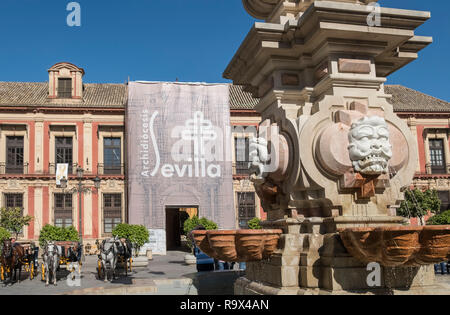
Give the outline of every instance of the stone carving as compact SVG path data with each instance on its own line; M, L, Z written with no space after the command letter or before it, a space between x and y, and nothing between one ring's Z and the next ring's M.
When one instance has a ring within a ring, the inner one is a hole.
M17 180L9 180L7 181L8 187L9 188L17 188L19 185Z
M356 172L366 175L379 175L388 173L388 163L392 156L392 147L390 143L390 136L388 126L384 118L376 116L369 117L365 117L353 124L349 132L349 142L350 144L348 148L351 161Z

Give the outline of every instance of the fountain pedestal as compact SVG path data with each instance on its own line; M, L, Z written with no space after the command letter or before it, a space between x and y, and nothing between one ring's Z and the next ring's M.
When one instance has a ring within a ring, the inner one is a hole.
M301 0L242 0L249 15L266 20L255 24L225 71L223 76L260 99L256 109L263 119L259 129L259 139L251 143L255 187L268 218L264 228L283 230L279 248L269 259L247 264L247 275L236 282L235 289L238 294L256 293L269 294L422 293L429 292L450 293L450 288L443 289L434 283L433 267L380 267L380 286L370 287L368 266L351 255L344 245L339 234L339 229L366 227L394 227L407 224L407 220L395 215L395 209L404 198L403 190L410 186L419 162L415 132L394 113L384 88L386 77L417 58L418 52L432 42L431 37L415 36L415 29L430 19L430 12L401 10L369 6L366 0L305 1Z
M265 222L266 226L282 228L287 232L281 236L280 248L268 260L247 263L246 276L237 280L235 284L235 294L244 295L260 294L265 295L313 295L322 294L326 295L363 294L394 294L398 295L409 294L450 294L450 289L448 285L436 283L433 265L417 267L379 267L379 275L375 275L378 271L350 255L344 246L338 233L327 233L326 226L330 223L318 218L309 219L290 219L271 222ZM378 279L380 283L372 283Z

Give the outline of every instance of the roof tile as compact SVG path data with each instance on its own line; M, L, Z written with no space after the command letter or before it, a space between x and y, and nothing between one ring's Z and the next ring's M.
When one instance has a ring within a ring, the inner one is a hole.
M48 83L44 82L0 82L0 106L35 106L58 107L77 107L124 108L128 97L126 84L104 84L84 83L83 101L67 99L60 99L52 100L48 98ZM399 85L385 85L385 93L393 95L389 101L394 107L394 111L399 112L450 112L450 103L406 87ZM230 108L233 110L252 110L258 104L259 100L252 97L251 93L244 92L242 86L239 86L230 84Z
M88 83L84 84L83 101L68 99L48 99L48 83L42 82L0 82L0 106L37 106L60 107L124 107L127 100L127 86L124 84L96 84Z

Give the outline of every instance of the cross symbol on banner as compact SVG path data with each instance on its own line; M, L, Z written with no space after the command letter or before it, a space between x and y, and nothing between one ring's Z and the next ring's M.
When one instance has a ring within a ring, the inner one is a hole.
M193 118L186 121L185 126L186 130L182 131L181 136L183 140L192 141L194 142L194 158L202 157L203 158L205 154L204 149L204 145L206 141L213 141L217 139L217 135L213 128L211 121L204 119L203 113L199 111L196 111Z

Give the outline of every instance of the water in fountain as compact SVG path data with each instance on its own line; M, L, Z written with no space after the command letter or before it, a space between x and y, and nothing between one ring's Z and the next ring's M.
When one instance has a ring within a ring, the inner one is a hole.
M389 295L393 295L393 284L392 279L395 279L396 275L395 270L395 268L385 268L383 267L384 272L383 275L384 273L385 286L388 292L387 294Z

